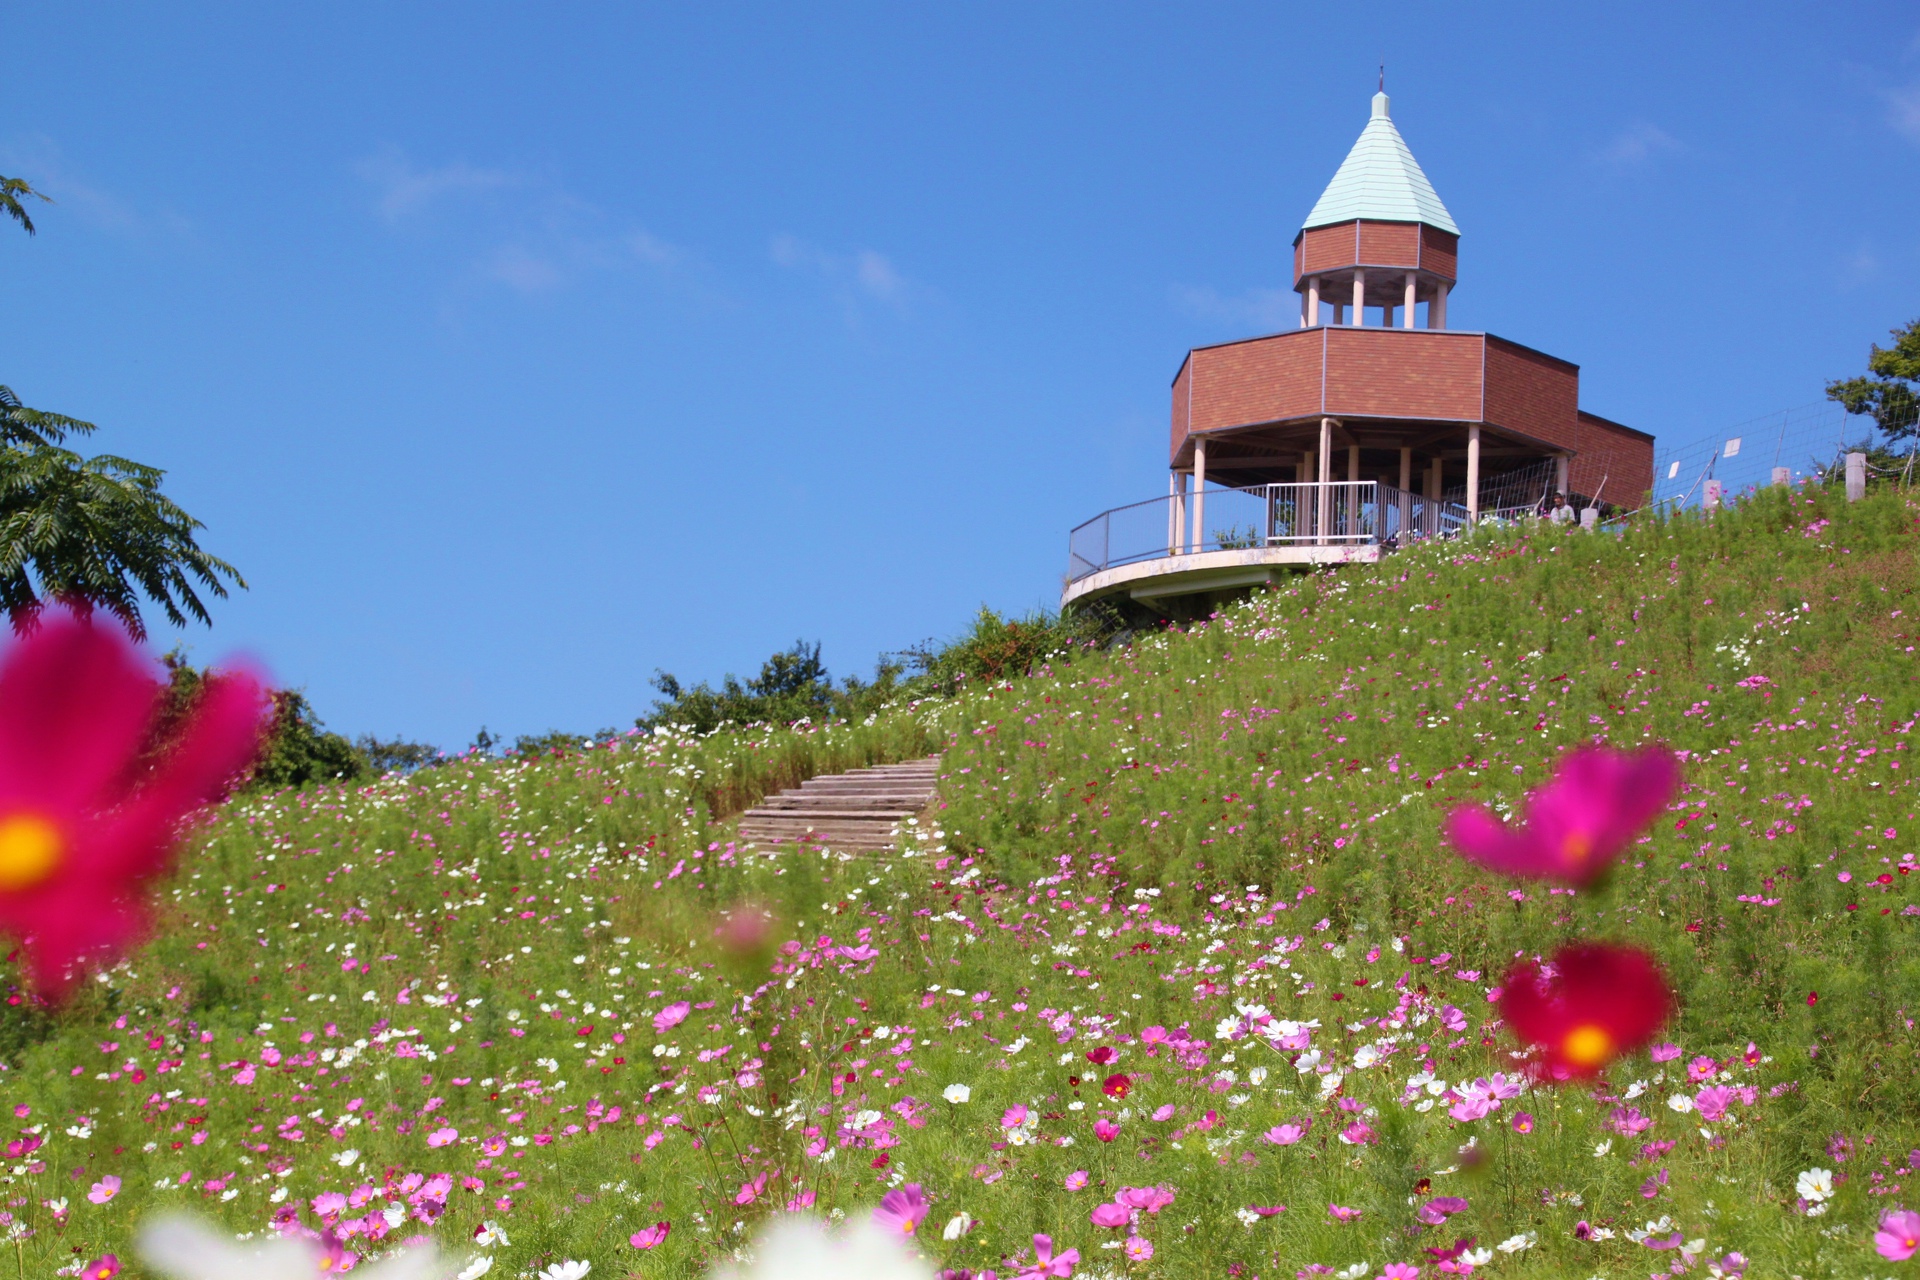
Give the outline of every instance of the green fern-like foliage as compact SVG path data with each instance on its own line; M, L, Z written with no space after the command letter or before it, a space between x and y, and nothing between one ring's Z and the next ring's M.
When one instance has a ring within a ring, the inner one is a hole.
M48 600L61 600L83 611L100 608L120 619L138 639L147 635L139 604L143 595L158 605L171 623L211 622L201 592L225 598L228 583L246 586L235 567L199 547L195 535L203 526L161 492L162 470L109 454L86 458L61 446L69 434L91 434L94 424L25 406L10 389L0 385L0 602L16 630L28 627Z

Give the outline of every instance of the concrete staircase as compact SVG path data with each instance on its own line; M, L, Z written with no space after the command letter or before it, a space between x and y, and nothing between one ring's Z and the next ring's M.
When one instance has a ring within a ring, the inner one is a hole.
M935 796L940 757L935 756L912 762L861 769L837 775L820 776L768 798L742 815L737 832L741 842L764 846L788 843L846 851L881 851L895 847L901 821L925 808Z

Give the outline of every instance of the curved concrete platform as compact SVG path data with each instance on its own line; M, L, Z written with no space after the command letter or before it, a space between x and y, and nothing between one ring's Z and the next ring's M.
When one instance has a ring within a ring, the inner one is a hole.
M1061 596L1062 608L1073 602L1124 593L1137 600L1151 600L1254 586L1278 580L1286 572L1319 566L1378 562L1383 549L1376 543L1316 545L1283 545L1185 554L1146 560L1098 571L1067 584Z

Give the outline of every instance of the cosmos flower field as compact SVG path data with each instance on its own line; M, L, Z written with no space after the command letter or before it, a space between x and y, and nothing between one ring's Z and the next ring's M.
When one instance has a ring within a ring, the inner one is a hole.
M1083 1277L1898 1275L1916 1268L1881 1222L1920 1202L1914 793L1916 509L1894 491L1851 506L1811 489L1759 493L1713 521L1641 525L1618 537L1505 530L1274 590L1192 629L1060 658L1032 677L833 728L627 737L533 762L466 760L365 786L239 797L211 815L163 890L155 939L55 1012L13 987L0 1022L0 1101L11 1110L1 1228L23 1277L68 1274L109 1251L128 1261L143 1219L187 1210L243 1235L325 1231L339 1268L430 1236L468 1276L688 1275L739 1262L769 1218L883 1216L940 1270ZM1449 849L1441 824L1464 801L1515 812L1569 749L1594 741L1678 752L1682 788L1601 882L1577 889L1493 876ZM1546 1080L1495 1005L1508 969L1578 938L1634 945L1659 959L1677 1008L1654 1042L1585 1082ZM943 796L893 857L739 848L723 815L798 777L941 751Z

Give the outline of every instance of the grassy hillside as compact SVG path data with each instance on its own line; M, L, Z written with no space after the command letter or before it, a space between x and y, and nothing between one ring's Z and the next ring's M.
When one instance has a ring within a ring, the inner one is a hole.
M921 1183L934 1202L919 1245L945 1268L1017 1271L1038 1231L1081 1251L1075 1275L1270 1276L1436 1264L1426 1250L1473 1236L1493 1274L1584 1277L1707 1268L1737 1250L1758 1276L1889 1274L1870 1239L1880 1212L1909 1203L1909 1149L1920 1144L1912 903L1915 511L1892 492L1849 508L1828 492L1773 492L1715 520L1638 526L1620 537L1498 531L1268 593L1201 626L828 733L629 739L527 764L463 763L357 789L311 790L237 803L216 816L175 882L162 936L58 1016L9 1003L0 1092L19 1118L8 1206L23 1276L127 1245L131 1225L158 1207L191 1207L242 1231L330 1225L361 1255L425 1233L510 1275L583 1258L600 1274L686 1275L743 1246L760 1219L793 1206L863 1215L889 1186ZM1687 753L1687 792L1604 890L1575 894L1494 880L1441 847L1439 819L1462 798L1512 807L1569 745L1663 741ZM1660 955L1683 1001L1665 1042L1587 1087L1533 1088L1488 999L1508 964L1576 934L1637 942ZM906 856L884 862L737 851L708 815L801 774L919 753L945 749L944 808ZM1089 1217L1127 1188L1153 1188L1130 1230ZM1478 1079L1502 1098L1482 1120L1449 1114ZM1710 1122L1690 1099L1723 1081L1735 1099ZM1280 1044L1246 1033L1260 1011L1289 1021ZM749 904L776 917L764 946L743 926ZM670 1233L644 1251L628 1237L664 1221Z

